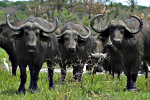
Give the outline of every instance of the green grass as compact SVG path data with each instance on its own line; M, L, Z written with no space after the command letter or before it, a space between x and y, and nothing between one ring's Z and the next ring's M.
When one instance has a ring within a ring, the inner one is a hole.
M38 84L40 91L39 93L31 93L28 91L26 91L26 94L18 94L18 95L15 93L19 86L20 82L20 73L18 69L17 72L17 76L15 77L11 76L11 72L7 72L4 70L2 57L3 58L4 56L7 60L7 64L8 63L10 67L11 65L8 59L8 55L6 53L3 49L0 49L0 96L0 100L48 100L75 100L109 100L146 100L150 99L150 79L146 79L142 76L138 77L137 82L137 91L135 92L130 92L128 91L124 92L123 89L125 88L126 84L126 77L123 75L121 75L121 81L120 81L116 78L113 80L111 76L107 74L101 75L95 75L94 77L90 74L83 74L81 83L76 83L73 78L72 73L68 73L66 79L66 84L62 85L61 82L61 77L59 73L55 73L54 76L55 90L49 90L48 87L48 74L46 73L40 73L39 75L39 79ZM28 69L27 72L27 78L26 89L28 88L30 79L30 74ZM46 67L46 63L44 63L43 66ZM59 68L58 64L55 68Z
M138 77L137 84L137 88L139 89L135 92L128 92L130 91L124 92L123 89L126 84L126 78L123 74L121 77L121 81L120 81L116 78L113 80L111 76L107 74L101 75L96 75L92 78L92 74L83 74L82 81L81 83L75 83L72 77L72 73L68 73L66 79L66 84L62 85L60 77L61 78L59 73L55 73L54 76L55 90L49 90L48 87L48 82L47 73L40 73L39 75L39 79L38 84L40 91L39 93L31 93L28 91L26 91L26 94L15 94L15 92L19 86L20 82L19 71L17 71L17 76L12 78L11 73L10 73L3 71L5 70L0 70L0 100L48 100L74 100L108 100L106 99L115 100L140 100L138 99L146 100L150 99L150 81L149 79L145 80L144 76ZM29 75L29 71L27 71L27 82L25 87L28 88L30 79ZM93 79L93 83L92 84L92 79Z
M6 62L7 62L10 68L11 64L9 60L9 56L8 55L4 49L0 48L0 69L3 68L4 68L3 60L4 61L2 58L6 58Z

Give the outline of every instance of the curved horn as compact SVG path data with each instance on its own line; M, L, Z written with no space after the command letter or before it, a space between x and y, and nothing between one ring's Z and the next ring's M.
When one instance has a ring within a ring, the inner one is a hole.
M85 36L79 35L82 39L85 39L89 37L90 35L91 37L91 30L87 27L83 27L88 31L88 35Z
M103 17L103 14L99 14L95 16L91 19L90 24L90 26L95 32L100 33L101 33L101 30L99 30L95 28L94 29L94 24L95 20L99 17Z
M16 27L11 25L9 21L9 13L6 18L6 23L11 30L17 31L21 29L21 27Z
M66 31L61 34L55 36L58 38L59 38L65 34L66 34ZM67 29L67 31L68 31L68 30Z
M107 56L107 53L103 54L104 53L98 53L92 54L91 52L91 58L95 59L104 58Z
M127 27L125 27L127 31L128 30L131 34L136 34L141 31L143 27L143 23L138 16L132 15L134 16L130 16L138 20L139 24L139 25L138 29L134 30L132 30Z
M58 18L56 16L56 23L54 27L49 30L48 30L44 28L44 30L43 31L47 33L53 33L58 27Z
M55 36L58 38L59 38L65 34L68 33L72 33L72 32L76 34L81 38L84 39L88 38L91 34L91 30L87 27L83 27L88 31L88 35L84 36L80 35L76 30L67 30L62 33L63 34L57 35Z
M51 29L49 30L43 27L36 22L32 23L31 22L27 22L24 24L18 27L12 26L9 21L9 15L8 13L6 20L6 22L9 28L15 31L18 31L22 28L27 26L40 28L42 30L46 33L53 33L58 27L58 18L56 18L56 22L55 26Z

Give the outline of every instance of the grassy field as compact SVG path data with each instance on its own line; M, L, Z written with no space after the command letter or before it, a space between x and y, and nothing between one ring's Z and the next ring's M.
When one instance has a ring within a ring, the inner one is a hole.
M74 82L73 78L72 77L72 73L68 73L67 76L66 80L66 84L62 85L61 83L60 74L55 72L54 76L55 90L49 90L48 87L48 82L47 73L40 73L39 78L38 84L40 91L39 93L31 93L27 90L25 95L23 94L15 94L15 92L19 86L20 80L19 74L20 74L18 69L16 78L10 75L12 74L4 71L5 70L0 70L0 100L105 100L109 99L112 100L146 100L150 99L150 79L146 79L142 76L138 77L137 84L138 90L135 92L128 92L130 91L124 92L123 89L126 84L126 78L123 74L121 77L121 81L120 81L116 78L113 80L111 76L107 74L99 75L95 75L94 77L90 74L83 74L82 81L81 83ZM29 71L27 71L27 76L28 76L26 85L26 89L28 88L29 84L30 77L29 76Z
M25 95L23 94L18 94L18 95L15 93L19 86L20 82L20 73L18 69L17 72L17 76L15 77L11 76L11 72L7 72L4 70L2 57L3 58L4 56L7 60L7 64L8 63L10 67L11 65L8 59L8 55L6 53L3 49L0 49L0 96L0 100L109 100L107 99L114 100L146 100L150 99L150 79L145 79L144 76L139 76L137 82L137 91L135 92L130 92L128 91L124 92L123 89L125 88L126 84L126 77L123 75L121 75L121 81L116 78L113 80L111 76L107 74L99 75L95 75L93 78L93 75L87 73L83 75L81 83L79 83L75 82L73 78L72 73L68 73L66 79L66 84L62 85L61 82L61 78L59 73L55 73L54 76L55 90L49 90L48 87L48 74L44 72L39 74L39 79L38 84L40 91L39 93L31 93L27 90ZM28 69L27 74L27 78L26 89L28 88L30 79L30 74ZM45 65L44 68L47 64L43 64Z

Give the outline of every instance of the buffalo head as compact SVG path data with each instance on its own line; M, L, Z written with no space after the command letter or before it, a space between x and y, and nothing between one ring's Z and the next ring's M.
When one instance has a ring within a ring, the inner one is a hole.
M118 46L121 45L121 44L123 40L123 39L127 39L135 37L132 35L139 33L141 30L143 26L143 22L141 21L139 17L135 16L130 16L138 20L139 24L139 25L138 29L134 30L128 28L127 26L123 21L119 20L113 20L104 28L99 30L95 28L94 27L94 22L96 18L104 16L100 14L92 18L90 25L93 30L98 33L100 33L98 38L103 41L106 41L110 35L110 40L111 40L113 44L118 45Z
M7 16L6 22L8 26L11 30L16 31L12 36L13 37L16 39L18 39L22 40L25 44L26 50L29 52L34 52L36 50L38 42L38 40L41 40L46 41L50 39L50 35L49 34L54 32L57 29L58 25L58 19L56 19L56 24L53 28L49 29L47 29L43 27L39 24L36 22L27 22L23 24L22 25L17 27L10 24L9 19L9 13Z
M75 52L77 48L77 46L83 46L86 42L89 37L90 37L91 33L90 29L88 27L84 27L84 30L87 30L85 31L89 33L85 36L81 35L80 32L76 31L78 30L71 29L67 29L63 31L62 31L60 35L57 35L58 41L59 43L63 43L63 44L67 50L67 51L71 52Z

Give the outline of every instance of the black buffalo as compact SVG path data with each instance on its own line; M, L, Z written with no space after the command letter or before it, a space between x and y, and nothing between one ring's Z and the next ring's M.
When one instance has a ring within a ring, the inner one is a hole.
M112 45L112 43L110 39L111 38L109 38L105 46L107 46L104 48L106 48L108 59L109 57L109 61L107 62L111 63L108 65L110 66L109 69L110 67L109 72L111 69L111 73L114 79L114 73L117 73L118 75L118 79L120 79L120 75L122 71L123 66L122 62L121 57L116 47Z
M81 78L83 70L83 66L86 62L88 59L90 55L91 50L93 43L90 41L92 41L91 36L91 32L89 28L82 26L84 25L79 24L75 24L71 22L68 22L61 30L61 34L59 35L57 35L59 46L60 55L62 63L60 64L61 70L61 75L63 84L65 82L66 70L66 65L72 65L73 67L73 71L74 79L80 81L81 81Z
M18 66L15 53L13 49L13 38L10 36L16 32L14 31L13 31L10 29L9 28L6 24L1 24L0 27L0 47L4 49L9 56L9 60L11 61L12 69L12 75L16 76L17 64ZM21 24L21 22L15 22L10 24L13 24L11 25L17 26Z
M9 15L7 15L6 23L11 30L16 31L12 36L15 39L13 48L16 54L17 60L17 62L19 66L21 74L20 76L21 78L21 82L17 92L18 93L23 92L21 91L25 92L26 74L26 68L28 64L30 71L30 82L29 89L33 90L37 92L38 92L38 85L37 87L38 76L39 72L42 67L42 64L46 61L47 61L49 76L49 88L54 88L53 81L53 69L51 59L53 59L53 56L55 56L57 52L57 40L56 36L54 32L57 29L58 25L58 19L56 20L56 24L53 28L50 23L43 19L38 17L30 17L21 25L17 27L14 26L10 24L9 19Z
M150 42L149 44L150 38L150 22L144 22L144 26L143 23L137 16L132 16L138 21L132 21L129 19L124 22L120 20L113 20L103 29L99 30L93 27L94 21L97 17L101 16L103 15L96 15L91 21L91 26L93 30L99 33L99 39L107 39L110 35L110 38L113 44L117 49L121 56L121 59L123 63L124 71L127 77L127 84L125 90L135 91L136 89L136 82L139 69L141 65L141 62L142 60L149 61L150 54L149 52ZM132 28L134 28L135 29L130 29L129 26ZM138 26L138 27L136 30L135 28ZM139 25L138 23L139 21Z

